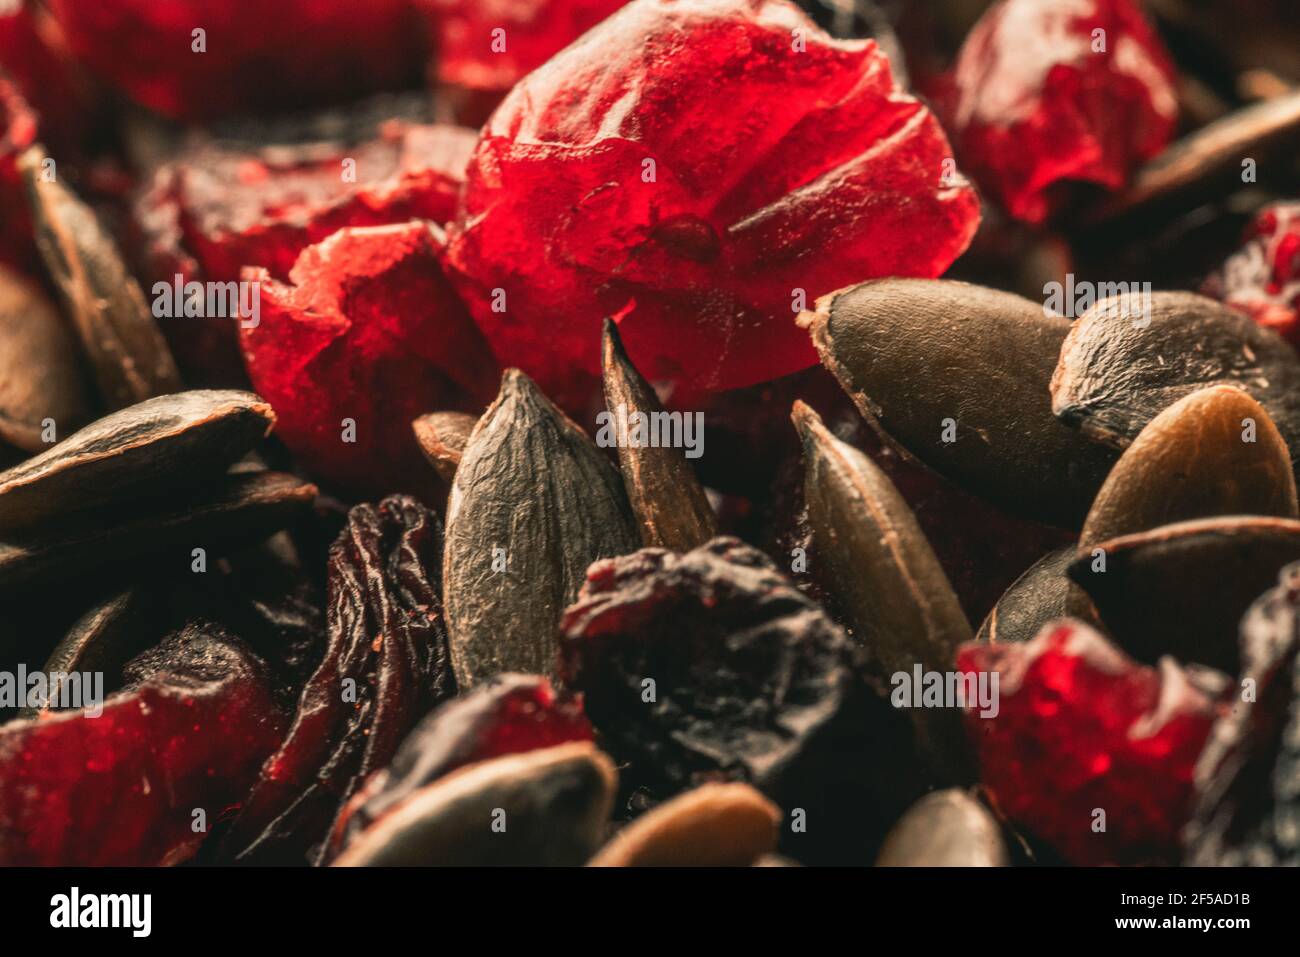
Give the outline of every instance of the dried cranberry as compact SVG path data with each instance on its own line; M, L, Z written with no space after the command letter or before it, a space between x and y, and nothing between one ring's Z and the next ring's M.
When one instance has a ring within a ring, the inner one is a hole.
M155 865L176 863L193 855L206 833L195 829L195 810L203 810L210 827L225 810L243 798L263 761L280 740L284 719L274 706L263 667L244 646L214 626L186 628L127 665L125 675L136 686L107 698L98 717L81 711L51 712L38 719L13 722L0 731L0 774L6 785L0 793L0 863L7 865Z
M1069 862L1086 865L1173 862L1178 856L1179 834L1190 812L1193 767L1218 712L1214 698L1190 679L1189 674L1167 657L1155 668L1138 665L1085 624L1066 620L1048 625L1029 643L967 644L958 653L958 667L965 675L1000 680L993 698L995 715L978 704L967 704L966 716L978 750L983 781L1006 816L1049 843Z
M1068 198L1067 182L1086 182L1114 191L1123 186L1136 165L1160 152L1173 136L1178 116L1174 68L1167 52L1133 0L1003 0L987 11L965 40L944 95L946 117L964 166L1014 217L1037 224L1056 212Z
M450 231L449 257L457 283L502 364L521 367L565 407L579 410L598 376L601 318L613 315L633 361L649 380L678 386L677 398L751 384L814 364L816 358L791 309L853 281L884 275L939 276L965 247L978 224L978 200L960 176L950 180L949 143L928 109L896 87L887 58L872 40L832 40L783 0L635 0L519 83L485 126L470 166L457 220Z
M30 272L37 267L30 212L16 162L18 155L34 142L37 134L36 117L10 78L0 71L0 261Z
M1274 330L1295 346L1300 347L1300 202L1286 202L1265 206L1258 214L1247 230L1242 248L1225 261L1221 270L1206 281L1202 291L1249 315L1260 325Z
M623 787L661 800L708 780L747 780L770 796L787 814L785 850L805 861L848 862L869 860L874 843L922 787L911 762L910 721L890 705L885 691L863 676L861 653L824 611L777 572L768 557L734 539L719 538L682 556L656 548L593 564L578 600L562 619L561 671L566 684L583 692L586 707L606 749L626 767L619 770Z
M372 776L347 804L334 830L330 846L335 852L378 818L424 786L458 768L471 763L575 741L591 741L593 732L584 712L580 696L557 695L546 678L532 675L502 674L445 705L426 717L408 736L388 767Z
M0 72L6 72L39 116L42 144L61 156L98 128L102 119L93 109L94 91L77 76L57 25L35 0L19 0L12 11L0 13Z
M434 477L420 452L409 423L430 409L480 410L492 397L498 373L488 348L441 271L441 235L427 223L415 222L401 225L341 230L319 245L305 249L290 272L291 286L274 281L264 269L245 270L245 279L259 283L261 316L257 326L242 321L239 337L253 386L278 410L277 434L313 475L348 490L414 489Z
M199 120L242 110L295 108L378 90L399 89L415 84L422 72L426 45L423 26L409 0L277 0L276 4L233 3L228 0L48 0L48 6L75 56L94 72L140 104L179 120Z

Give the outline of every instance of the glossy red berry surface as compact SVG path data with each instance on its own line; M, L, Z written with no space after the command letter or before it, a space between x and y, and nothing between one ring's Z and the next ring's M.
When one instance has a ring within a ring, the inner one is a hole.
M943 111L965 169L1014 217L1034 224L1044 221L1069 199L1069 184L1082 182L1115 191L1124 185L1136 165L1160 152L1173 136L1178 114L1174 69L1168 54L1134 0L1004 0L989 9L967 37L950 78Z
M566 407L580 407L596 377L601 318L614 316L631 357L648 379L675 389L677 399L757 382L812 365L816 355L793 318L818 296L855 281L886 275L938 276L964 250L978 224L978 200L951 162L947 140L931 112L896 86L886 56L871 40L834 41L783 0L635 0L518 84L486 125L469 168L458 217L450 232L449 258L459 288L502 364L520 367Z

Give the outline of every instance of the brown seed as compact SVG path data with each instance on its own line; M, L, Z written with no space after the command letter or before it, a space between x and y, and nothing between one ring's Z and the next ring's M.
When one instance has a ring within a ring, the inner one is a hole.
M646 547L660 547L680 552L689 551L717 535L716 518L702 486L680 449L618 442L618 450L622 473L628 497L640 529L642 542ZM604 391L607 411L618 423L637 415L649 417L665 414L663 408L653 390L632 364L625 351L615 324L606 318L602 341L602 356Z
M1195 391L1218 385L1236 385L1262 404L1294 456L1300 447L1300 362L1291 346L1277 335L1212 299L1185 292L1153 293L1149 311L1132 313L1121 296L1100 300L1076 320L1061 349L1059 362L1051 381L1052 409L1061 420L1116 448L1124 448L1165 408Z
M59 314L37 286L21 276L0 265L0 439L31 453L46 449L42 435L46 418L53 421L59 434L75 429L92 417L94 406L78 347Z
M461 460L465 448L478 418L472 414L448 411L429 413L415 420L412 424L414 434L424 456L443 479L450 484Z
M1218 385L1192 393L1169 406L1146 425L1116 463L1093 504L1080 537L1080 545L1088 548L1107 539L1189 519L1244 514L1297 518L1297 495L1289 450L1265 409L1238 387Z
M1230 516L1180 522L1098 543L1105 570L1091 551L1079 555L1069 569L1070 577L1088 593L1109 631L1124 650L1150 664L1166 653L1184 662L1200 663L1235 674L1238 670L1237 631L1239 620L1255 598L1271 585L1281 567L1300 558L1300 520L1255 516Z
M1049 553L1024 572L1005 592L985 619L976 637L980 642L1017 642L1028 641L1035 637L1045 622L1068 615L1068 597L1072 586L1066 572L1078 552L1074 545Z
M998 822L980 802L964 790L950 789L928 794L911 807L887 835L875 862L877 866L980 867L1001 867L1009 865L1009 856Z
M117 567L176 545L204 546L263 538L309 508L317 495L316 487L288 474L269 472L228 475L209 486L184 495L145 502L129 510L118 507L98 512L88 512L42 525L36 537L11 537L0 543L0 594L13 594L35 585L64 581L101 567Z
M510 671L556 676L556 629L563 609L574 601L592 561L629 553L640 544L619 473L585 433L550 403L524 373L511 369L504 374L499 395L476 425L456 473L448 503L443 573L451 656L459 689L464 690L493 675Z
M823 361L882 436L937 471L1010 512L1077 528L1115 456L1052 419L1047 387L1070 322L1045 315L1042 306L1008 293L944 280L888 279L864 283L819 299L815 312L801 314L799 321L808 330Z
M618 776L612 761L589 743L573 743L475 763L425 786L357 836L335 860L333 866L575 866L584 863L599 844L602 831L610 813Z
M738 867L750 866L760 857L775 850L781 818L780 810L756 790L745 783L703 785L664 803L640 817L617 834L589 863L594 867L667 866Z
M149 399L98 420L46 451L0 474L0 532L30 526L49 517L110 503L120 503L213 480L270 432L276 419L270 406L253 393L231 390L197 390Z
M17 159L34 217L36 242L90 360L104 401L112 408L121 408L157 395L178 391L182 385L176 365L139 286L125 267L114 241L98 222L93 212L54 176L47 174L45 153L33 146Z

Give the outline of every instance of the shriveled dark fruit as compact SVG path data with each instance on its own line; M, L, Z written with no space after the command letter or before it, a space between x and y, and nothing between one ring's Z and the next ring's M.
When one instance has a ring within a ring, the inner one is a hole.
M984 620L976 636L978 642L1027 642L1036 636L1044 623L1066 615L1071 584L1066 572L1078 554L1075 546L1069 546L1050 552L1029 568L1010 586Z
M133 588L115 595L95 605L76 621L48 658L42 670L50 678L49 703L44 707L23 709L19 718L33 718L42 710L59 709L70 704L61 699L59 688L66 682L54 680L56 675L69 675L75 671L103 674L106 688L115 688L114 682L120 679L124 667L132 657L146 650L159 636L150 632L146 623L155 607L145 589Z
M590 743L571 743L473 764L420 789L352 841L336 861L334 866L574 866L585 862L598 845L611 809L618 778L613 762Z
M447 509L447 539L443 565L451 654L458 684L463 691L493 675L508 671L555 675L555 629L563 610L577 595L587 568L595 560L633 552L639 541L620 475L589 437L551 403L523 373L512 369L504 374L499 395L477 423L456 473Z
M960 789L949 789L930 793L913 805L888 834L875 862L877 866L1000 867L1009 865L1009 856L999 823L983 804L968 792Z
M106 504L116 505L212 480L269 434L276 419L270 406L253 393L230 390L196 390L148 399L95 421L50 449L0 474L0 532L33 525L52 517Z
M582 708L581 697L555 693L548 679L533 675L507 674L493 677L464 695L448 701L421 721L404 740L389 766L373 774L345 806L329 838L331 853L335 853L367 827L423 787L465 765L510 754L558 745L570 741L592 740L592 729Z
M864 655L824 611L777 572L768 557L734 539L720 538L682 555L655 548L592 565L580 598L565 614L561 628L562 680L584 693L585 707L604 745L621 764L625 792L663 800L706 781L737 780L753 784L790 815L783 830L783 851L805 862L867 863L883 831L924 788L913 754L911 720L889 703L887 688L864 673Z
M0 264L0 440L32 453L45 449L44 422L51 419L60 433L78 427L93 416L94 404L78 347L54 307L35 284Z
M282 527L309 509L317 496L317 487L285 473L265 471L228 475L192 492L122 509L85 513L45 524L29 534L9 534L0 545L0 593L12 594L37 584L65 581L98 568L107 568L179 545L211 545L259 539Z
M589 867L672 866L733 867L749 866L762 856L775 850L781 821L781 811L748 784L706 784L659 805L624 828L590 860Z
M194 829L195 809L204 809L209 824L243 796L264 756L274 747L282 732L282 717L274 706L261 664L242 644L216 627L193 625L175 634L127 666L128 689L105 700L101 715L89 720L79 712L63 712L7 724L0 731L0 770L7 785L0 793L0 861L7 865L153 865L177 863L190 857L207 834Z
M18 160L34 215L36 243L89 358L103 399L112 408L121 408L154 396L178 391L182 387L176 364L138 285L125 266L112 238L97 221L93 212L58 179L39 147L30 148Z
M1192 393L1166 408L1147 424L1121 456L1096 497L1079 538L1083 548L1111 538L1189 519L1242 514L1298 518L1296 488L1289 450L1265 408L1239 388L1221 384Z
M391 496L377 505L362 504L351 509L346 527L330 551L327 646L324 657L302 690L293 724L278 751L267 760L258 781L223 841L223 857L243 862L319 860L320 850L312 847L322 840L344 803L367 776L388 764L410 728L434 705L453 695L437 569L443 539L437 516L409 496Z
M1121 296L1101 299L1076 320L1060 350L1059 363L1051 379L1051 410L1063 421L1116 448L1125 448L1152 419L1174 402L1194 392L1217 385L1236 385L1260 403L1268 412L1295 459L1300 447L1300 359L1284 339L1213 299L1185 292L1152 293L1149 311L1130 312L1133 303Z
M867 649L874 675L887 683L895 673L911 673L917 665L924 671L951 671L957 646L972 639L971 627L935 554L912 513L888 477L863 453L834 437L811 408L796 401L792 416L804 444L805 474L804 491L819 562L826 562L837 608L843 612L855 637ZM940 778L961 780L970 754L960 716L956 709L912 709L921 742Z
M1216 722L1195 770L1196 807L1185 833L1186 863L1195 866L1298 866L1300 858L1300 740L1300 565L1282 569L1277 584L1253 604L1241 623L1242 678L1234 690L1231 710Z
M1237 624L1247 608L1274 580L1279 568L1300 558L1300 521L1262 516L1229 516L1176 523L1098 543L1099 557L1090 550L1077 556L1068 573L1089 595L1107 628L1123 649L1142 661L1154 662L1162 655L1211 666L1233 674L1238 673Z
M602 340L602 370L606 410L612 421L596 437L609 433L617 446L621 470L628 498L640 530L642 545L685 551L702 544L718 534L716 517L700 482L681 450L667 443L650 445L649 430L657 418L666 415L660 400L629 359L613 320L605 319ZM642 421L645 434L638 439L638 420Z
M451 483L478 418L472 414L457 412L434 412L420 417L412 423L412 428L421 450L428 462L446 482Z
M1239 109L1199 129L1173 144L1137 172L1126 190L1095 208L1086 218L1092 223L1113 220L1144 213L1155 207L1179 204L1190 207L1209 192L1235 180L1239 186L1244 157L1261 163L1300 141L1300 90Z
M1048 385L1070 323L1065 319L1046 315L1042 306L1008 293L946 280L887 279L864 283L819 299L816 310L799 316L827 368L833 372L864 415L889 441L963 487L1016 514L1077 528L1115 456L1053 420L1047 400Z

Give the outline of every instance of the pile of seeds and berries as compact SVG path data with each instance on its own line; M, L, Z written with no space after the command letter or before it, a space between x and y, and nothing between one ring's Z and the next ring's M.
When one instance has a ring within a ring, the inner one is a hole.
M1289 0L930 0L746 0L25 0L0 4L0 724L0 864L1297 864L1300 859L1300 314L1300 27Z

